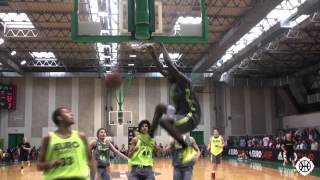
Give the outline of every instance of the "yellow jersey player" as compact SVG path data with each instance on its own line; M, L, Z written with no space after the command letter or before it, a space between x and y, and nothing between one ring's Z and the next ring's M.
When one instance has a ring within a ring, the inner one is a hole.
M138 126L138 130L139 132L137 136L132 139L132 144L129 150L128 155L129 159L128 162L129 166L130 164L131 170L129 174L128 180L138 180L142 179L147 180L155 180L155 176L153 170L154 159L153 158L154 151L158 150L157 149L155 140L149 135L150 133L150 129L151 125L149 121L147 120L141 120Z
M54 122L58 129L54 132L50 132L49 135L43 138L40 152L38 165L38 169L43 171L44 180L49 180L62 179L66 180L70 179L75 180L86 180L89 176L89 172L88 163L93 170L96 174L96 168L93 163L91 154L89 150L87 139L85 135L76 131L71 130L71 125L74 124L73 114L69 108L61 107L56 109L53 113L52 118Z
M224 141L223 137L219 134L219 132L217 128L216 127L213 131L213 135L210 139L208 145L208 151L210 152L211 156L211 162L213 163L212 170L212 179L215 179L216 175L216 172L218 168L218 166L221 162L221 158L223 150L224 145Z

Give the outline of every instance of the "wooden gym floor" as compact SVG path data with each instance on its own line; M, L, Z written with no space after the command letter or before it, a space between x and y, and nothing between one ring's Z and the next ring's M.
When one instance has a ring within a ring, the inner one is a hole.
M256 161L240 162L234 159L230 159L223 161L216 175L216 180L279 180L277 179L286 180L298 179L301 180L313 180L320 179L319 174L319 170L314 171L312 176L304 176L293 173L293 168L284 167L278 163L267 163ZM34 180L41 179L41 172L37 171L34 162L30 167L26 167L23 175L20 174L19 169L19 165L5 166L0 166L0 180ZM155 166L156 178L158 180L171 180L173 172L170 160L164 159L156 160ZM193 173L193 180L210 180L211 164L208 160L204 159L200 159L196 164ZM126 171L128 171L128 166L125 164L112 164L111 170L112 172L112 180L122 180L127 179L126 175Z

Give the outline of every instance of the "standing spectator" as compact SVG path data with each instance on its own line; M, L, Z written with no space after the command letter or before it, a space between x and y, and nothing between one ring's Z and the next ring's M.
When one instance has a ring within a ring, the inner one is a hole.
M286 136L285 142L284 140L281 146L282 151L283 150L284 157L284 161L283 164L285 165L290 162L291 162L292 166L295 167L295 163L294 148L295 142L292 137L291 133L287 133Z
M31 146L26 137L23 138L23 142L20 146L19 151L19 160L21 163L20 173L23 174L24 168L24 163L27 162L27 165L30 166L29 155L31 151Z

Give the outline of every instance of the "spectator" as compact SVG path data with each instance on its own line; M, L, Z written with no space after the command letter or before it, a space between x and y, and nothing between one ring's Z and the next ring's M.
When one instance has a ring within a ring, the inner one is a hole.
M127 154L127 152L124 144L123 143L120 151L120 152L125 155Z
M274 139L271 137L269 141L268 148L275 148L276 145L274 144L276 143Z
M0 162L2 162L3 154L3 152L1 148L0 149Z
M250 140L249 138L247 142L248 147L253 147L252 142L251 138Z
M299 146L299 149L302 150L307 150L307 145L305 140L303 140Z
M263 147L266 147L264 148L268 147L270 138L267 136L265 136L262 141L263 141Z
M246 147L246 142L245 138L241 138L240 141L240 147Z
M319 146L317 141L316 140L312 140L311 146L311 150L314 151L318 151L319 147L317 146Z

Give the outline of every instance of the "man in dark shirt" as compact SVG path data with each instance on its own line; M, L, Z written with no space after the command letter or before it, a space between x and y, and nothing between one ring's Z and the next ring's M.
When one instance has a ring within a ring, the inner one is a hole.
M28 158L29 154L31 150L31 146L29 142L28 142L26 137L23 138L23 142L20 146L19 151L20 152L19 156L19 160L21 163L21 167L20 171L22 175L23 174L24 168L24 162L27 162L28 166L30 166L30 162Z
M291 162L294 167L295 165L295 161L296 159L294 153L294 147L295 143L293 139L291 134L289 133L286 134L286 138L282 143L281 148L283 151L284 163L282 164L286 165L289 162Z

